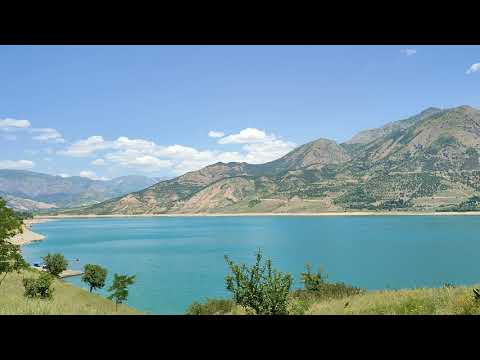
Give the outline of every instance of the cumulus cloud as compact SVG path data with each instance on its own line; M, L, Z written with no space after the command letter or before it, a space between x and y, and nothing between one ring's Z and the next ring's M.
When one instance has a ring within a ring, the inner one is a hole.
M267 134L263 131L259 130L255 128L247 128L240 131L239 133L230 135L223 138L218 141L219 144L241 144L258 142L262 142L268 139Z
M84 170L79 173L80 178L81 177L88 178L92 180L101 180L103 181L110 180L109 178L97 176L95 172L88 170Z
M35 129L31 129L32 132L37 134L39 135L34 136L33 139L41 141L49 141L58 143L62 143L65 142L60 132L55 129L51 128L37 128Z
M14 128L21 129L27 128L31 125L29 121L27 120L20 120L9 118L5 118L7 119L0 119L0 129Z
M225 135L224 132L220 131L209 131L208 134L209 137L215 138L219 138L224 136Z
M407 56L411 56L416 54L417 52L417 50L416 49L406 48L407 49L403 49L399 50L402 51L400 52Z
M480 63L474 63L476 64L472 64L468 70L467 69L466 74L471 74L477 72L479 72L480 70Z
M0 169L6 169L23 170L30 169L34 167L34 162L29 160L0 160Z
M102 136L92 136L86 139L78 141L69 146L66 150L59 151L59 154L75 157L83 157L91 155L100 150L108 149L110 145L106 142Z
M232 144L242 144L240 151L201 150L177 144L166 146L159 145L152 141L141 139L131 139L127 137L120 137L115 140L106 140L101 136L93 136L76 142L59 152L64 155L76 157L87 157L102 152L102 157L92 161L91 164L98 166L109 165L136 169L151 172L167 169L177 174L193 171L217 162L238 162L261 163L276 159L284 155L295 147L294 143L277 138L274 134L268 134L264 131L253 128L246 128L237 133L219 139L217 143L221 145Z

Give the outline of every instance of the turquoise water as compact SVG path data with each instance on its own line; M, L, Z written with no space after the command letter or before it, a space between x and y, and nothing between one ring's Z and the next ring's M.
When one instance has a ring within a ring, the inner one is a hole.
M161 314L182 314L191 302L209 297L225 297L229 295L224 288L224 276L228 273L223 255L228 254L233 260L252 263L257 248L261 248L266 256L271 257L276 268L291 272L295 277L295 286L300 288L299 274L308 260L316 267L321 264L332 279L369 289L440 286L444 283L469 284L480 282L480 216L448 216L301 217L162 217L128 218L64 219L34 225L33 230L47 236L45 241L25 246L24 255L29 262L37 261L49 252L61 252L70 260L78 258L80 262L72 261L69 268L80 268L86 263L98 263L109 269L109 285L114 272L137 275L137 283L131 287L128 304L146 312ZM67 281L86 288L76 277Z

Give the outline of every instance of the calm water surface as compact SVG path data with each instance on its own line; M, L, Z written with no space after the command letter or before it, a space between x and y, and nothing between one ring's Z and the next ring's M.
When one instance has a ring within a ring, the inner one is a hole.
M266 256L271 257L276 268L290 272L295 276L295 287L300 287L299 275L306 262L323 266L332 280L342 281L369 289L439 286L446 282L461 284L480 283L480 216L441 216L289 217L180 217L63 219L34 225L33 230L47 236L46 240L23 247L25 258L32 263L50 252L62 252L69 260L80 259L70 263L70 268L80 268L87 263L101 264L109 269L108 287L114 272L137 275L137 283L131 287L128 304L143 311L159 314L183 314L191 302L209 297L225 297L229 295L224 288L224 277L228 271L223 255L228 254L233 260L252 263L257 248L261 248ZM87 288L76 278L69 278L69 282Z

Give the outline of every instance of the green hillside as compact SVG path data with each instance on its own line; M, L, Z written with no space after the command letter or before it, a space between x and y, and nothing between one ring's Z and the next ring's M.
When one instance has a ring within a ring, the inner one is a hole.
M73 314L78 315L106 315L110 314L125 315L132 315L141 314L140 312L125 305L118 305L118 311L115 311L115 304L111 301L105 298L69 284L60 280L54 280L52 287L54 290L54 296L52 300L33 299L29 299L24 296L24 287L22 283L22 277L34 277L38 271L32 270L20 274L12 273L6 276L0 287L0 315L14 314L17 315L69 315Z
M268 163L255 165L244 163L217 163L170 180L160 182L146 189L90 206L65 212L73 214L141 214L186 213L305 212L377 210L441 211L458 208L463 203L480 194L480 111L468 106L443 110L430 108L410 118L390 123L382 128L362 132L343 144L338 144L331 140L319 139L299 147L281 158Z

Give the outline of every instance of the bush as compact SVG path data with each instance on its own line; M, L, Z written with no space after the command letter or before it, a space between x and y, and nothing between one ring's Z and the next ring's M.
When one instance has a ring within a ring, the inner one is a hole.
M52 275L56 277L58 277L61 273L67 269L68 263L67 261L62 254L58 253L52 254L49 253L48 255L42 258L45 264L46 270Z
M320 300L333 299L337 299L360 294L364 290L341 282L331 283L327 282L327 276L320 267L315 275L311 270L311 265L307 263L306 266L306 272L301 273L301 279L304 284L304 290L297 290L293 292L293 298L306 300L311 299Z
M221 315L226 314L231 312L235 306L234 301L229 299L209 299L207 298L205 303L193 302L188 308L186 314L189 315Z
M51 299L53 296L54 289L50 287L53 281L53 277L49 274L43 271L38 278L24 278L23 283L25 290L24 295L29 298Z
M247 312L252 312L258 315L284 315L288 314L287 306L289 293L293 280L291 274L279 272L272 268L272 262L269 258L265 264L261 264L262 257L260 249L256 255L256 263L251 268L244 264L238 266L225 255L225 259L232 273L232 274L225 277L227 291L232 292L234 302L246 308Z

